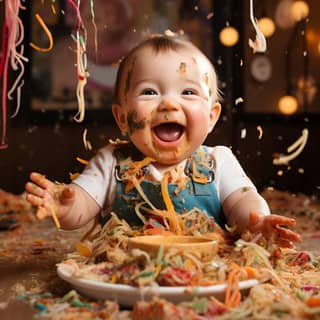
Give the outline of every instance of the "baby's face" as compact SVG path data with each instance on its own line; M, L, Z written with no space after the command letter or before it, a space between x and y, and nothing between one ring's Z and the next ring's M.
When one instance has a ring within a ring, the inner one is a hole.
M122 131L127 131L132 142L142 153L153 158L160 164L169 165L175 164L189 157L204 141L209 133L213 128L219 116L221 106L216 102L215 92L210 88L215 88L217 83L213 83L212 70L207 61L202 55L192 48L186 48L175 51L160 52L156 55L151 48L146 47L139 50L137 55L130 62L122 80L121 97L121 106L114 106L115 117Z

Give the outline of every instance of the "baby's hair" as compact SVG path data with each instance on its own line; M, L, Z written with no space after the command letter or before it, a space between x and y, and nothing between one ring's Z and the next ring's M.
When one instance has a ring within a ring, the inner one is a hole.
M126 68L134 56L137 51L143 48L148 47L153 49L156 54L160 52L177 51L184 48L191 48L197 51L207 60L208 64L212 69L211 71L213 79L213 82L215 85L214 91L211 93L216 97L216 101L220 99L220 94L217 85L217 78L215 70L212 64L209 59L205 56L203 52L189 41L181 37L177 36L171 36L159 34L154 34L156 35L152 35L129 51L129 53L121 60L117 74L114 90L113 97L113 104L121 104L121 83L124 79L123 74Z

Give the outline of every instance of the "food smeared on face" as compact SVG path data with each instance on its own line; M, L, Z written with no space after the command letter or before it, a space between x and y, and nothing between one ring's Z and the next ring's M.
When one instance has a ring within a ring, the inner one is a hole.
M181 62L179 66L178 72L182 75L185 75L187 71L187 64L185 62Z
M210 98L212 95L212 90L209 85L209 74L206 72L204 75L204 81L208 88L208 94ZM205 97L206 100L208 100L208 97Z
M132 73L136 59L135 57L131 64L128 68L127 75L125 82L125 93L124 91L125 99L126 99L128 91L129 91L132 77Z
M129 136L130 135L134 132L139 129L144 129L145 125L145 119L143 119L139 121L137 121L137 111L133 110L134 111L129 111L127 115L127 120L129 132Z
M206 72L204 76L206 85L209 85L209 78L208 73L207 74Z

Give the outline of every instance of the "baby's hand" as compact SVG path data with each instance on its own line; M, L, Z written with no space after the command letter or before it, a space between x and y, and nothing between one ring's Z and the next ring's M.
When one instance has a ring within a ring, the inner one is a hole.
M27 182L25 188L27 192L26 199L33 205L38 207L37 214L38 219L42 219L48 216L54 216L55 213L58 218L64 218L68 213L73 205L75 192L73 188L67 185L63 184L58 184L51 181L44 176L38 173L34 172L30 174L30 182Z
M273 214L265 216L261 216L254 212L250 213L248 228L252 233L259 233L259 232L265 236L265 238L274 240L275 242L284 247L292 247L292 241L301 241L300 235L293 231L286 228L295 224L295 220L291 218Z

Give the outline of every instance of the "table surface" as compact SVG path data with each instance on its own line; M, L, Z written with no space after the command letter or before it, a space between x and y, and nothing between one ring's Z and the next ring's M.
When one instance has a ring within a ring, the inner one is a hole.
M25 319L23 320L33 319L36 312L31 306L23 301L17 300L16 297L27 292L50 292L61 297L71 289L69 285L58 277L56 271L56 264L62 261L68 252L74 251L74 246L84 233L87 227L74 231L65 231L57 229L51 219L38 221L30 208L26 210L8 210L8 205L6 205L7 212L1 208L1 192L0 195L0 222L6 221L10 225L13 221L17 226L12 230L0 230L0 319L4 320L9 319ZM319 248L318 227L305 221L308 217L304 215L300 215L297 219L297 227L303 236L303 240L298 246L298 248L310 251L315 254L320 254ZM268 199L272 206L272 197Z

